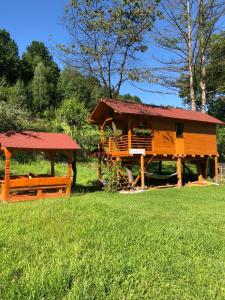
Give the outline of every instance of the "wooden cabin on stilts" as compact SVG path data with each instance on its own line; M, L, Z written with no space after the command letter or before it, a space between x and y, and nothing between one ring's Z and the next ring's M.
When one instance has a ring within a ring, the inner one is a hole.
M187 110L179 108L163 107L110 99L100 99L90 116L90 123L99 125L100 131L100 142L98 146L98 175L100 180L102 176L102 163L103 159L111 164L119 163L128 170L128 175L127 182L133 186L140 185L143 190L146 186L146 170L151 168L151 164L155 161L159 161L159 174L161 171L161 165L163 161L176 161L176 166L177 186L181 188L184 183L183 176L187 167L185 163L189 162L196 165L198 174L198 181L201 182L208 176L209 166L209 160L214 160L214 170L215 180L218 181L218 156L216 138L216 125L224 125L223 122L209 115L200 112ZM134 164L139 165L140 173L133 179L132 172L129 172ZM112 134L106 138L105 131L107 127L112 127Z

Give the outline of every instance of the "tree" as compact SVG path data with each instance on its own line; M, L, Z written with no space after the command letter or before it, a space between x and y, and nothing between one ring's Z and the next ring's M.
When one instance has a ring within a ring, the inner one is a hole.
M93 77L87 77L83 76L80 72L71 68L65 68L60 74L57 89L58 89L58 93L61 99L66 99L74 97L85 103L85 105L88 109L92 109L95 104L104 93L103 89L100 85L99 81Z
M22 108L28 107L27 106L27 96L25 86L22 80L19 79L14 86L10 87L9 90L8 98L8 102L15 107Z
M199 30L198 28L199 34L198 32L199 38L199 55L200 77L201 99L201 108L202 112L206 113L206 105L207 101L206 88L206 75L207 55L210 45L210 40L212 36L218 28L217 27L218 22L225 13L225 2L222 0L209 0L205 1L201 0L198 0L198 24Z
M50 91L49 86L47 80L47 72L46 68L42 62L40 62L36 67L34 73L34 77L32 82L32 86L33 104L33 112L40 114L38 115L43 115L43 114L45 110L49 105L51 100L50 99Z
M46 68L49 68L48 73L48 79L52 81L55 85L56 84L59 74L59 69L48 49L43 42L36 41L32 41L32 43L27 47L26 52L24 52L21 59L22 69L22 77L25 83L30 82L33 78L35 69L37 65L41 62L45 65Z
M8 103L3 101L0 101L0 120L1 118L0 127L0 132L3 132L11 130L20 130L24 129L26 117L25 112Z
M63 101L62 104L57 113L60 122L68 126L69 128L69 133L73 138L77 140L83 150L87 152L94 150L99 140L99 131L94 127L88 124L88 118L89 112L85 107L84 103L79 101L79 99L75 98L70 98Z
M3 29L0 29L0 78L4 76L7 82L7 83L11 84L15 83L19 76L20 72L20 63L17 44L15 42L7 31Z
M70 45L57 45L61 52L63 61L67 64L74 67L85 75L91 75L97 78L106 90L109 97L118 96L123 82L130 80L139 80L144 76L149 76L149 70L140 65L140 55L147 50L147 43L145 39L146 35L151 31L153 23L157 15L156 8L158 4L158 0L131 0L127 1L117 0L106 1L102 0L87 1L77 0L66 6L64 21L65 26L71 38Z
M207 75L205 79L206 89L205 93L207 98L206 108L209 113L220 119L225 120L223 112L224 112L225 83L225 32L220 32L222 33L211 36L208 47L207 56L207 63L205 67L205 71ZM200 85L201 75L200 76L201 70L200 66L199 64L195 66L195 78L194 84L196 96L197 104L198 109L202 109L202 93ZM189 103L189 97L187 85L188 85L188 79L185 75L180 78L180 96L184 99L184 103Z
M119 99L128 101L133 102L140 103L142 102L140 98L137 96L132 96L131 94L127 93L123 95L121 95L120 94Z
M33 41L27 48L25 53L23 53L21 61L22 69L22 78L28 88L28 92L32 97L32 93L30 93L31 83L34 77L35 69L41 62L45 68L45 74L46 80L48 84L48 92L50 99L49 104L53 109L58 107L58 105L57 84L60 72L58 65L54 62L53 58L48 49L43 42Z
M167 87L176 90L181 89L185 80L185 88L188 92L187 96L193 110L196 110L197 105L197 94L200 90L200 96L202 104L201 107L202 111L205 112L206 102L206 75L207 53L209 50L209 42L210 38L215 31L218 22L224 13L224 0L200 0L196 1L184 0L164 0L162 3L162 9L164 17L162 25L162 31L160 25L156 31L156 41L159 46L169 51L171 58L170 60L161 60L162 66L162 72L159 76L158 82ZM196 80L196 76L199 76L199 81ZM201 85L199 90L196 84Z
M196 10L196 6L189 0L166 0L161 2L161 8L163 16L161 23L155 30L154 40L159 46L170 53L170 58L165 60L161 59L159 61L162 66L159 70L159 74L157 74L157 82L162 85L168 88L176 91L180 83L177 79L180 74L184 74L188 79L186 86L188 90L192 110L196 110L196 99L194 87L194 68L196 53L196 46L197 30L196 21L197 17Z

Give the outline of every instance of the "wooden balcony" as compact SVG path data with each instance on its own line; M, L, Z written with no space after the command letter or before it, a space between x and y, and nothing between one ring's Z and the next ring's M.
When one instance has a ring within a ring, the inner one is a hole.
M110 137L105 145L105 149L108 154L115 155L115 156L132 155L131 151L135 149L143 149L148 153L152 152L152 141L153 137L152 136L146 137L142 137L135 135L130 135L132 136L126 135L121 135L123 136L115 137Z

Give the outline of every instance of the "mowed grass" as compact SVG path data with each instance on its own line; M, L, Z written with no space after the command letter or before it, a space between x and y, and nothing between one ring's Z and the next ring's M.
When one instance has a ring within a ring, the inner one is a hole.
M0 299L225 299L225 186L211 186L209 187L157 190L132 195L100 192L74 194L71 198L57 199L0 205ZM90 185L90 181L96 179L96 163L78 163L78 185ZM14 163L15 170L27 172ZM40 169L42 174L46 162Z

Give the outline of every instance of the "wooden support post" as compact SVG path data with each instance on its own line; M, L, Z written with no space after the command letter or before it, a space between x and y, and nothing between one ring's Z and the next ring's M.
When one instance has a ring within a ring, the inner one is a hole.
M215 182L218 182L218 158L219 157L215 156Z
M128 152L132 147L132 130L131 125L131 121L129 118L128 123Z
M72 188L75 188L77 175L77 171L76 160L76 151L73 151L73 156L72 165L73 175L72 184Z
M202 166L200 162L197 162L197 167L198 177L198 181L201 182L203 181L203 177Z
M72 168L72 153L69 153L68 159L68 163L67 176L68 181L67 182L66 194L69 195L70 195L71 189L71 184Z
M209 169L209 156L208 156L206 161L205 172L205 177L207 180Z
M145 177L144 170L145 172L144 167L144 155L141 155L141 188L144 189L145 187Z
M50 152L49 157L50 155L51 169L51 176L54 177L55 175L55 167L54 162L55 164L55 152Z
M10 162L11 154L9 150L7 149L5 149L5 170L4 187L2 191L2 200L6 201L9 200L9 194L10 190L9 192L10 186L9 188L10 176Z
M183 173L184 183L186 179L186 169L185 158L182 163L183 169Z
M178 157L177 162L177 176L178 180L177 185L178 187L182 187L182 162L181 157Z

